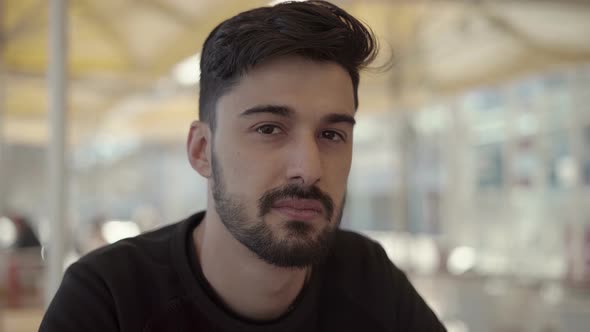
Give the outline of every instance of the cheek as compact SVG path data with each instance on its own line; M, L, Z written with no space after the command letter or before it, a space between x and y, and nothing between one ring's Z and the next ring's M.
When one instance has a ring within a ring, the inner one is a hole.
M351 163L351 158L348 156L344 156L346 157L337 158L337 160L326 160L325 163L326 167L324 171L324 176L329 188L332 193L335 200L341 198L346 190Z
M252 153L237 150L228 153L224 164L228 171L224 176L228 186L234 191L248 198L258 199L267 188L264 186L272 176L274 169L272 166L277 164L269 162Z
M243 153L239 151L233 151L227 154L227 157L225 161L226 168L228 169L228 173L226 176L227 179L233 181L233 183L240 183L248 181L252 177L246 176L252 173L253 169L253 165L247 158L243 158Z

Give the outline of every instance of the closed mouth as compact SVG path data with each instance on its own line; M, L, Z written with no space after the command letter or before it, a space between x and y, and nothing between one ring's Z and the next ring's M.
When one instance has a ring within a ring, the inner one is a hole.
M277 201L274 205L273 203L273 208L286 208L295 210L310 211L310 212L323 213L324 208L321 202L317 200L307 199L284 199Z

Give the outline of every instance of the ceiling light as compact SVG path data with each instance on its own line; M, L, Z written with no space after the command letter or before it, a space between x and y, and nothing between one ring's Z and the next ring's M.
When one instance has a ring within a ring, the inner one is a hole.
M189 86L194 85L198 83L200 79L200 52L187 58L174 66L172 73L175 80L181 85L185 86Z

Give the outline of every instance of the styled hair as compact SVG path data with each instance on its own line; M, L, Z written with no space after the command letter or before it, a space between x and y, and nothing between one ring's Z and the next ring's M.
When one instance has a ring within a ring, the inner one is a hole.
M270 7L263 7L243 12L219 24L210 34L203 45L200 66L199 119L215 128L215 111L218 99L231 89L245 73L267 60L278 57L294 55L321 62L333 62L342 66L349 74L353 83L355 108L358 108L358 99L359 71L375 59L378 50L377 41L371 29L339 7L325 1L286 2Z

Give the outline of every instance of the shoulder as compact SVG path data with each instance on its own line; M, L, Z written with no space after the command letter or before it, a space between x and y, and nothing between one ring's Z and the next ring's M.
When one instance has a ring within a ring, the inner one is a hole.
M339 298L363 309L366 313L379 321L382 326L388 327L393 330L410 331L446 331L435 315L415 289L404 272L397 267L388 257L382 246L377 242L363 235L354 232L341 230L336 236L333 251L325 266L325 273L324 286Z
M140 330L152 315L163 310L170 301L184 295L184 290L177 271L174 264L175 260L182 260L183 232L185 232L186 220L135 237L122 240L94 251L81 258L67 269L61 284L44 319L48 328L42 331L114 331L117 325L123 330L135 331ZM82 313L90 307L96 316L88 317ZM66 313L77 318L65 321L61 319ZM52 328L52 326L66 326L61 324L66 324L72 328Z
M352 247L355 247L356 249L360 249L364 252L371 252L376 250L378 251L381 247L376 241L366 236L356 232L349 230L343 230L341 229L337 231L334 243L336 251L346 251L344 252L354 251Z
M363 267L366 271L380 268L386 266L389 270L391 263L382 246L377 242L364 235L348 230L339 230L336 234L330 259L330 263L338 265L344 265L353 268Z
M116 271L117 267L127 269L131 266L139 264L168 264L170 253L170 245L177 230L181 223L175 223L150 232L145 233L138 236L121 240L93 251L82 257L73 268L86 268L111 271Z
M368 294L373 292L383 295L384 290L389 290L392 294L395 287L400 287L403 283L399 281L405 278L404 273L395 266L393 262L389 259L383 247L377 242L361 234L350 231L343 230L339 230L337 234L332 248L332 252L325 264L325 272L328 280L334 283L334 286L349 294L354 297L365 297L361 294Z

